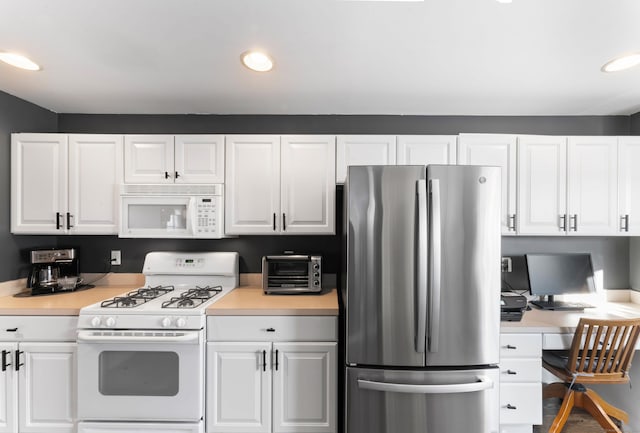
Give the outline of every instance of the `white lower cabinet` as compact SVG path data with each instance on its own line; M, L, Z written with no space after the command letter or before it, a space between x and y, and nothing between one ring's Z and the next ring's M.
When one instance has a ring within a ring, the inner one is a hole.
M500 334L500 433L521 433L533 431L533 425L542 424L542 393L541 370L542 340L541 334Z
M337 326L335 317L240 317L236 316L214 317L208 319L207 369L206 422L207 432L234 433L268 433L272 432L321 433L333 433L337 431ZM309 341L318 337L323 341Z
M50 337L66 340L70 338L69 331L75 331L75 324L72 318L26 318L15 316L0 317L0 351L1 355L0 388L0 433L74 433L76 426L76 382L75 378L76 358L76 343L72 341L29 341L38 338L46 340ZM59 328L61 336L54 335Z

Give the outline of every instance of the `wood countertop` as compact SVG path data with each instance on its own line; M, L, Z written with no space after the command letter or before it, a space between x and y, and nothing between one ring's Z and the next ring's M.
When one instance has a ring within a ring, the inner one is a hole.
M302 315L307 316L312 315L335 316L339 314L338 298L336 289L323 290L320 294L296 295L265 295L261 287L251 286L241 287L235 289L206 309L206 315L252 315L256 316L273 315Z
M78 316L80 308L127 292L135 289L135 286L127 285L125 286L99 286L89 289L71 292L65 292L48 295L20 297L16 297L12 295L0 297L0 315L27 315L50 316Z

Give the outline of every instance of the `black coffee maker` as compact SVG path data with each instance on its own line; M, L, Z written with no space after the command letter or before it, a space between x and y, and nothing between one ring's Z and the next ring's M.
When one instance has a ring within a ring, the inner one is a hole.
M31 263L32 265L27 284L31 291L31 295L47 294L62 291L68 291L73 290L79 286L79 264L75 249L71 248L65 249L41 249L31 251Z

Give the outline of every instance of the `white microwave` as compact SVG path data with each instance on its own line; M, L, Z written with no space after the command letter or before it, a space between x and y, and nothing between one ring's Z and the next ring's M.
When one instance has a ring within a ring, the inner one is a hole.
M126 184L121 186L120 199L120 206L121 212L119 237L126 238L192 238L215 239L224 237L223 184L195 185L180 184L152 185Z

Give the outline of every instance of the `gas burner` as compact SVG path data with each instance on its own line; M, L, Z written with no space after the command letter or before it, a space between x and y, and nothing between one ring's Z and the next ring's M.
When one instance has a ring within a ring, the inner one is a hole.
M101 307L110 308L131 308L136 307L167 293L175 289L173 286L157 286L155 287L151 287L141 288L128 293L124 296L118 297L101 302Z
M222 286L209 287L211 286L201 287L196 286L196 288L187 290L178 297L173 297L169 300L162 303L161 308L195 308L215 296L222 291Z

